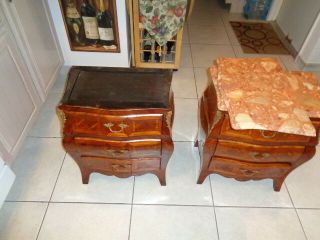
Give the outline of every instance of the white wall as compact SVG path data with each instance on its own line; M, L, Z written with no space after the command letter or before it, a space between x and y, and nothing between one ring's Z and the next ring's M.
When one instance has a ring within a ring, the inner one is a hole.
M278 15L280 10L283 3L283 0L273 0L272 3L270 10L268 14L267 19L269 21L275 21Z
M62 51L64 59L66 65L93 66L125 67L129 67L130 66L128 45L129 41L128 30L126 7L125 0L116 0L118 21L119 36L120 42L120 53L93 52L87 52L71 51L70 49L68 40L58 0L47 0L50 9L54 24Z
M318 13L318 15L301 49L301 50L298 55L301 60L302 60L304 64L320 64L320 13Z
M276 19L277 22L284 34L289 36L292 40L292 44L294 48L298 51L300 50L317 15L320 9L320 0L284 0L282 6Z
M320 64L320 14L319 12L318 17L314 25L313 31L311 33L310 38L314 39L315 41L314 47L313 48L310 52L309 59L308 57L307 62L314 64Z

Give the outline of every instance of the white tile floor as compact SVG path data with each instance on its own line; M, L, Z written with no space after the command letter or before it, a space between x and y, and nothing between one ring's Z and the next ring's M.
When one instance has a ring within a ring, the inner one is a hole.
M123 179L96 174L92 174L88 185L82 185L78 168L74 161L66 154L61 146L59 122L55 112L55 107L61 96L68 67L63 69L21 151L12 168L17 175L17 179L0 213L0 240L6 240L62 240L76 239L149 240L196 240L216 240L320 240L320 206L320 147L314 158L290 174L279 193L273 192L271 180L251 182L239 182L216 175L210 175L202 185L196 184L199 167L199 155L193 144L197 131L197 103L208 81L206 69L216 57L222 56L253 57L243 53L228 23L228 19L240 19L239 15L229 15L225 9L221 8L216 0L197 0L193 15L185 29L183 44L181 67L178 72L174 72L173 87L175 95L176 114L173 131L175 150L167 169L167 187L161 187L156 177L150 174ZM284 67L291 70L298 69L291 56L276 56Z

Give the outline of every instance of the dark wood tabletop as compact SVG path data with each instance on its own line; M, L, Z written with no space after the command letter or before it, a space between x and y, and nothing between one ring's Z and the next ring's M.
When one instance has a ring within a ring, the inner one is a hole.
M72 67L69 73L69 79L64 96L61 103L65 105L80 106L86 106L104 108L126 109L131 108L169 108L169 98L172 75L172 71L167 69L162 70L156 69L140 69L118 68L77 67Z

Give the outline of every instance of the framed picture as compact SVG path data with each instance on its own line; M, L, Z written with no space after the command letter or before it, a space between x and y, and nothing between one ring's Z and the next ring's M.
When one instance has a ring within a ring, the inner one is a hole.
M116 5L116 0L58 0L60 4L61 9L69 42L70 48L73 51L105 52L120 52L119 36L117 20Z

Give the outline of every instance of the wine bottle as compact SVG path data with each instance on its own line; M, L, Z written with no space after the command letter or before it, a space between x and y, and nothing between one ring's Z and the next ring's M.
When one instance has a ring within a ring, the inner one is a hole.
M98 29L100 37L100 44L108 46L115 45L114 36L114 32L113 25L112 16L109 10L108 9L108 5L110 4L107 4L107 8L106 9L104 0L100 0L100 10L97 15L98 27Z
M143 53L144 62L149 62L151 59L151 45L148 45L148 44L144 46L144 50L145 50Z
M158 43L156 41L155 46L155 62L159 62L161 61L162 49Z
M143 58L144 62L149 62L151 59L151 52L152 46L151 37L147 31L145 30L144 29L143 38L144 38L143 45L143 50L144 48L143 54Z
M84 0L82 5L81 6L81 15L83 20L85 32L85 35L88 43L94 45L98 44L99 38L98 25L96 17L96 11L94 7L90 2L89 0Z
M167 47L167 53L170 54L174 45L174 43L175 42L169 41L166 43Z
M84 46L85 44L83 24L81 18L81 17L75 5L74 0L67 0L66 7L66 21L68 28L72 44L78 46Z

